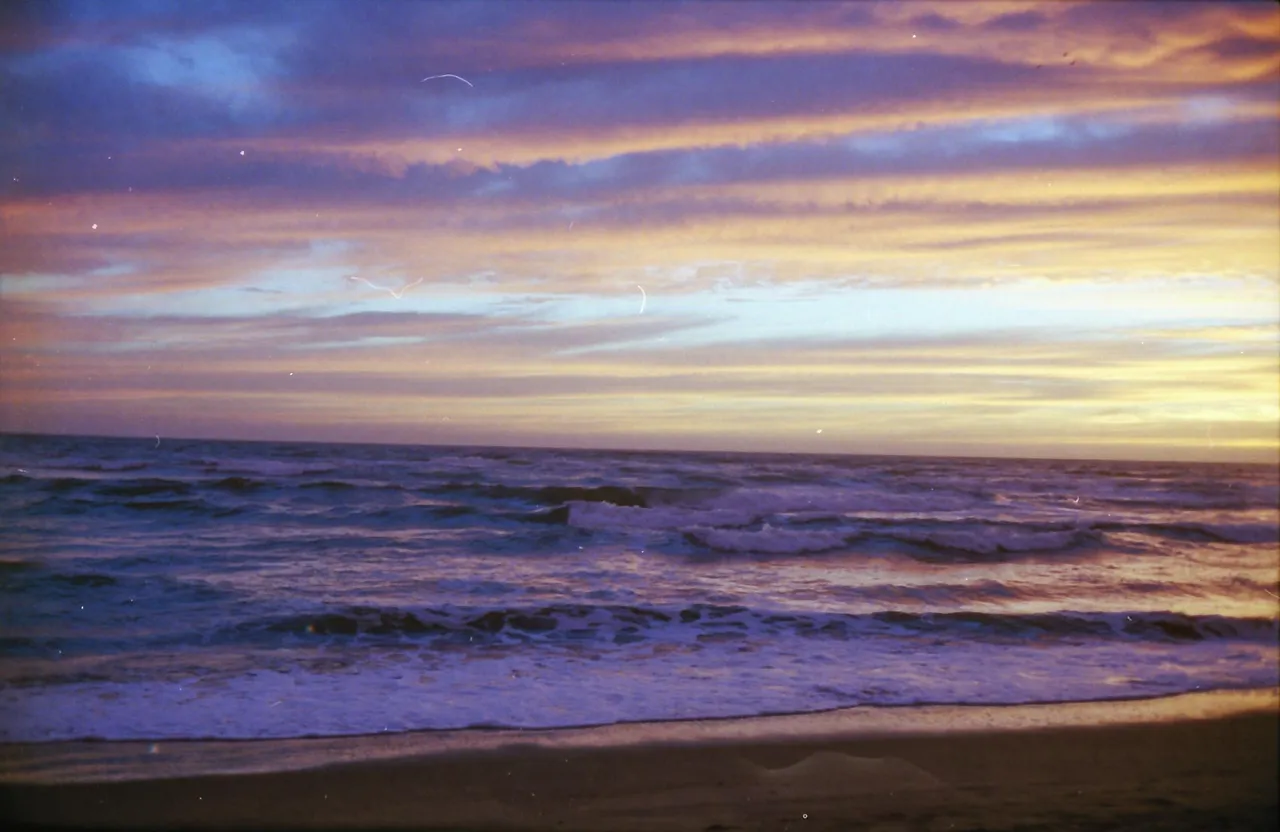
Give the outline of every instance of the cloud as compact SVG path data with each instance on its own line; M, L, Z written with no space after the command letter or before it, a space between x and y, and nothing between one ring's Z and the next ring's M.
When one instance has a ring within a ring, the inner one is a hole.
M1037 11L1024 11L1003 14L984 22L984 28L997 31L1024 33L1037 30L1049 22L1049 18Z
M555 142L581 153L589 135L633 133L640 146L615 145L615 152L642 148L664 131L717 134L716 142L758 141L792 124L820 134L848 130L852 118L889 113L901 121L933 118L960 94L992 112L1006 101L1024 109L1059 102L1075 107L1112 98L1118 80L1135 71L1111 64L1103 74L1066 71L1067 62L1013 52L1009 43L983 48L982 38L959 35L923 46L880 7L751 5L751 13L712 6L595 9L593 4L541 4L523 10L505 5L370 3L357 14L341 4L314 3L306 17L291 16L285 5L265 4L263 13L234 4L182 14L146 14L141 7L62 7L69 35L9 55L13 81L4 98L28 140L73 139L81 144L147 147L183 139L318 142L330 147L438 142L434 155L458 143L492 145L495 132L504 135L507 154L534 140L551 152ZM1163 54L1175 79L1136 75L1153 101L1247 80L1225 69L1238 59L1256 60L1276 38L1240 33L1237 13L1184 3L1195 14L1154 16L1064 4L955 24L986 28L1008 20L1076 20L1079 30L1114 39L1123 24L1154 26L1149 41L1162 42L1158 21L1169 18L1181 50L1200 48L1206 61L1218 57L1224 72L1202 63L1187 77L1169 51L1133 59L1148 67ZM1115 43L1079 44L1074 53L1092 65L1110 60ZM449 70L480 85L421 84L422 76ZM817 40L779 49L778 31ZM1243 38L1257 42L1246 50L1211 47ZM1013 46L1039 42L1017 31ZM422 55L438 55L439 66L423 67ZM708 53L696 44L724 43Z
M1026 448L1153 442L1186 453L1203 422L1236 407L1240 454L1266 445L1254 429L1276 379L1268 331L1280 282L1280 132L1275 90L1280 34L1270 5L1190 3L702 4L334 2L173 4L68 0L4 11L0 208L4 408L0 425L127 426L137 419L256 435L293 420L317 437L359 423L367 436L416 436L413 426L430 414L425 439L529 437L708 446L728 436L740 447L800 442L792 428L821 417L839 447L937 448L936 433L983 448L1006 437ZM469 82L420 80L444 72Z
M912 18L910 22L911 27L920 29L930 32L951 32L963 26L953 19L934 12L928 12Z
M857 177L865 180L907 176L981 175L1033 169L1037 171L1180 166L1230 163L1263 166L1280 151L1280 131L1272 118L1224 119L1201 108L1206 117L1187 118L1181 109L1157 121L1130 125L1117 118L1069 118L1039 117L973 122L960 126L856 134L813 141L748 146L642 152L577 164L555 161L464 170L452 165L414 164L399 172L338 157L293 157L282 154L211 154L198 150L164 159L81 159L24 175L22 190L27 199L93 192L118 196L132 188L141 193L208 194L249 204L305 199L311 202L376 205L454 205L535 204L574 199L617 199L659 188Z
M1208 420L1243 453L1259 446L1259 430L1274 422L1276 384L1269 344L1234 353L1187 353L1185 343L1214 341L1215 333L1190 329L1148 341L1141 333L1103 330L1082 337L1021 332L944 337L900 336L853 340L783 339L736 346L710 345L627 353L605 364L589 354L547 361L548 353L536 345L547 329L510 330L512 341L469 340L481 355L380 342L335 356L279 349L283 340L324 338L323 321L213 321L197 319L153 322L157 328L189 328L192 344L204 343L203 355L159 347L118 352L105 364L76 343L47 359L52 366L41 373L14 372L0 393L0 414L11 428L25 414L56 412L64 424L91 417L118 425L130 413L132 424L181 435L219 415L223 429L251 436L255 426L289 419L300 436L325 437L340 422L360 438L403 436L414 418L450 419L451 436L490 436L500 425L509 441L551 441L547 420L556 418L580 432L576 441L663 435L683 443L731 438L767 446L789 427L820 426L838 451L937 442L944 433L964 447L1037 447L1046 440L1101 448L1119 441L1131 448L1142 431L1176 445L1199 441ZM332 323L348 334L409 332L422 322L412 315L351 315ZM274 333L286 335L274 349L255 350ZM198 407L203 416L185 415L180 403ZM239 345L236 333L261 340ZM1115 430L1128 423L1137 433Z

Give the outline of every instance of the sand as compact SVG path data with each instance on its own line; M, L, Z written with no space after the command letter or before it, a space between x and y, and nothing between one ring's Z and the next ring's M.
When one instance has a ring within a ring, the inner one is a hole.
M683 830L1211 829L1274 829L1277 818L1278 732L1277 691L1255 691L1112 703L991 708L852 709L824 714L548 731L428 732L381 737L252 742L8 744L0 747L4 814L23 822L55 825L337 828L401 827L458 829Z

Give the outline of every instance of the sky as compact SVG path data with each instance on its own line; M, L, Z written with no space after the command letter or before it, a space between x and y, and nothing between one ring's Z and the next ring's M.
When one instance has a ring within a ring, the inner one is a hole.
M438 2L66 0L6 4L0 24L0 431L403 443L1274 462L1280 452L1280 7L1270 2Z

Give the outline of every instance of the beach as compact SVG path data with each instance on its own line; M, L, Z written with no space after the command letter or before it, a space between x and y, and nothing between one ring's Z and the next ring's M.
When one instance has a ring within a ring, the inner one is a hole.
M149 744L114 742L9 744L0 749L7 814L25 824L84 826L225 828L229 827L633 830L868 829L1272 829L1277 816L1277 696L1275 690L1200 694L1141 701L978 708L857 709L821 714L525 732L423 732L407 735L272 741Z

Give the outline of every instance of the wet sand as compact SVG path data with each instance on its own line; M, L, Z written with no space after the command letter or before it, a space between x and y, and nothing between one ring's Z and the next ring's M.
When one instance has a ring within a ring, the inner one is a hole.
M836 830L1057 829L1272 830L1277 820L1278 738L1277 692L1201 695L1129 703L991 708L854 709L833 714L538 732L447 732L385 737L232 743L176 743L159 749L144 743L66 743L0 746L4 815L28 824L154 827L538 829L555 830ZM272 760L285 771L263 772Z

